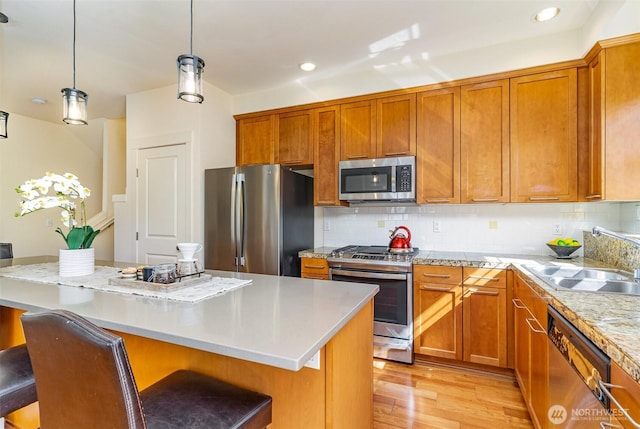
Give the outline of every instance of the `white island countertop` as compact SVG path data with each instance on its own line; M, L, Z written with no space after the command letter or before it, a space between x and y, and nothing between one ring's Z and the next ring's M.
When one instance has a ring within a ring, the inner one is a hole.
M252 274L247 274L206 270L212 276L252 280L250 284L217 296L194 303L189 303L75 287L0 277L0 305L30 311L53 309L65 309L76 313L105 328L245 360L295 371L300 369L354 316L375 296L379 288L375 285ZM4 259L0 266L29 264L56 261L53 257Z

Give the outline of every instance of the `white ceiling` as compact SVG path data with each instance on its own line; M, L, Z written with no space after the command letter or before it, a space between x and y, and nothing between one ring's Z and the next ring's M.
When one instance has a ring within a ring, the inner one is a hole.
M304 77L313 81L313 74L322 75L324 84L343 75L374 68L380 64L400 63L404 60L457 53L512 41L577 30L590 20L598 3L621 0L388 0L321 1L302 0L194 0L193 53L205 59L205 81L234 96L274 89ZM176 56L189 52L189 0L77 0L76 87L89 93L89 119L125 117L125 95L173 84L177 81L175 66ZM0 110L54 122L61 122L60 88L72 86L72 0L0 0L0 11L9 17L9 22L0 26ZM533 22L532 15L548 5L558 5L562 12L556 19L543 24ZM315 61L319 68L309 76L296 67L303 61ZM36 105L30 101L33 96L49 100L45 106Z

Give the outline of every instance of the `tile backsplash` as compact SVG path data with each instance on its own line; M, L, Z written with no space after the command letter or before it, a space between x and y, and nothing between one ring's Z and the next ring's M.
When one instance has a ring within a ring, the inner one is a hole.
M570 237L583 241L583 233L598 225L613 231L640 232L633 229L640 228L640 220L636 220L637 203L595 202L587 203L454 205L437 205L386 207L370 207L326 208L316 213L316 246L342 246L347 244L386 245L389 241L390 230L403 224L411 230L411 241L413 246L425 250L483 252L542 255L552 254L545 243L557 237ZM555 233L555 226L560 226L560 234ZM583 256L584 246L576 253Z

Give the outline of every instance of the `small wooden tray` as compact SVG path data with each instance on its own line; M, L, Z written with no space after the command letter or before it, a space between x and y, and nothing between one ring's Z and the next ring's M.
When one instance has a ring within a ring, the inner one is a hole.
M109 285L128 287L128 288L164 292L171 292L193 286L206 283L212 280L212 276L207 274L200 274L199 278L192 275L188 277L182 277L180 280L173 283L166 284L160 283L148 282L140 280L117 277L109 278Z

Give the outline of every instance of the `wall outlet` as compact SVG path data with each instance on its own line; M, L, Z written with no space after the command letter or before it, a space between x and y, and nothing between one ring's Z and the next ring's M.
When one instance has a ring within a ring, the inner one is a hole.
M439 220L434 220L433 223L433 232L436 233L440 233L441 231L441 224Z
M380 220L376 223L378 224L378 228L385 228L385 222L384 220Z
M553 224L553 229L552 234L555 235L561 235L562 233L561 229L561 225L560 223L557 223Z
M498 221L496 220L490 220L489 223L489 229L498 229Z
M323 230L325 231L329 231L331 228L330 221L328 220L324 220L323 226Z

